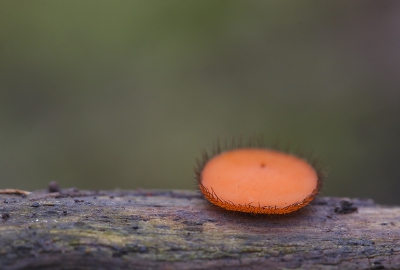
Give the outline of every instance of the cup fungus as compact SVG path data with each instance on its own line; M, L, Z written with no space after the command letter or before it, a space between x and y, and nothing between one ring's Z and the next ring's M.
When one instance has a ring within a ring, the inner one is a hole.
M258 214L286 214L298 210L311 202L318 193L324 173L314 160L312 165L302 158L288 153L262 147L258 147L251 143L248 145L222 151L219 143L211 158L205 151L202 161L198 161L198 166L195 170L199 188L207 200L216 205L228 210Z

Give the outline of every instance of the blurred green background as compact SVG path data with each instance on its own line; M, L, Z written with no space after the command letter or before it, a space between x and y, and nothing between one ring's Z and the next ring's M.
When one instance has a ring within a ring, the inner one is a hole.
M176 1L154 0L132 1L58 1L43 1L0 1L0 188L43 189L49 181L55 180L63 187L75 187L87 189L150 188L195 189L193 167L203 148L209 149L217 137L229 138L261 132L270 140L290 141L314 152L331 169L323 190L323 195L373 198L379 203L400 204L400 33L400 1Z

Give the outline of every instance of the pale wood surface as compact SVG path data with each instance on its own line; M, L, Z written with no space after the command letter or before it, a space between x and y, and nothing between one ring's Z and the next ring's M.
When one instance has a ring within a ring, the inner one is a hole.
M365 200L322 197L316 199L312 204L297 212L286 216L254 216L225 211L210 204L197 192L169 190L97 191L81 191L70 189L55 193L37 191L25 196L14 194L0 194L0 269L400 269L400 207L389 207L376 205L370 200ZM350 204L342 203L349 200Z

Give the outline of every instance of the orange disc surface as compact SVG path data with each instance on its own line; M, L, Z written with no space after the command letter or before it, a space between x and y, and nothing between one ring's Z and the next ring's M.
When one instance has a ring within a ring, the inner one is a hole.
M256 213L279 214L289 213L298 209L309 203L317 193L319 185L319 181L318 174L314 168L304 160L295 156L289 154L267 149L261 149L243 148L224 152L210 159L205 165L201 172L200 181L200 188L202 192L210 202L226 209L236 211Z

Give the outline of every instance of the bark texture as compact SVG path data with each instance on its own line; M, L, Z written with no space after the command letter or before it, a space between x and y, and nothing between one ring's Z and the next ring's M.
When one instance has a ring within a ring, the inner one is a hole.
M33 192L26 196L15 194L0 194L0 269L14 270L19 269L400 269L400 207L379 206L368 200L320 197L303 209L289 215L279 216L251 215L225 211L205 201L198 192L170 190L94 191L82 191L71 189L53 193L42 191Z

